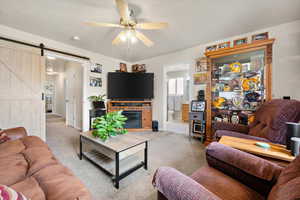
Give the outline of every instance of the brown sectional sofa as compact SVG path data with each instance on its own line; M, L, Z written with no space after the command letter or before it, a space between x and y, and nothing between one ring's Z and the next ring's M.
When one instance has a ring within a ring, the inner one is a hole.
M4 143L0 144L0 184L9 186L17 191L23 193L28 198L32 200L90 200L91 198L89 191L85 187L78 178L76 178L70 170L62 165L54 156L47 144L43 142L40 138L33 136L27 136L25 128L16 128L5 130L4 131L11 140Z

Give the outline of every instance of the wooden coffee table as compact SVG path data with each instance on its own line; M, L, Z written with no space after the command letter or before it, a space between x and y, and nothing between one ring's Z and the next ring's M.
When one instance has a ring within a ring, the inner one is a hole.
M277 144L271 143L267 143L271 146L269 149L265 149L261 147L255 145L256 142L262 142L260 141L240 138L227 136L222 136L219 142L220 143L224 145L229 146L233 148L253 154L265 157L284 161L289 162L293 161L295 158L291 153L290 151L286 149L284 145Z
M112 177L115 186L118 190L120 180L124 178L133 172L142 167L147 170L148 166L148 139L141 136L130 134L121 135L111 138L104 142L102 140L98 139L93 136L91 131L80 133L80 161L83 156L88 160L97 166L102 170ZM131 166L132 162L127 162L127 168L120 174L120 164L122 160L124 165L126 159L127 161L130 157L132 161L139 162L135 165ZM140 162L134 157L139 151L144 151L144 160ZM88 145L86 146L91 150L83 152L83 145Z

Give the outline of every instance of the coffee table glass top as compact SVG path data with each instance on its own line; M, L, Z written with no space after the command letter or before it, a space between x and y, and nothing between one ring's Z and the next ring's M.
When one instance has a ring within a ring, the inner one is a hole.
M286 149L284 145L277 144L271 143L266 143L270 145L270 148L266 149L265 149L254 144L257 142L262 142L260 141L240 138L227 136L222 136L219 142L220 143L233 148L237 149L254 154L272 158L276 159L290 162L294 160L295 158L291 153L290 151Z
M107 148L115 152L120 152L132 147L143 143L147 141L148 139L141 136L135 135L128 133L124 135L119 135L115 137L112 137L107 140L104 142L100 139L99 138L95 138L92 134L92 131L87 131L89 132L84 132L80 133L81 136L86 138Z

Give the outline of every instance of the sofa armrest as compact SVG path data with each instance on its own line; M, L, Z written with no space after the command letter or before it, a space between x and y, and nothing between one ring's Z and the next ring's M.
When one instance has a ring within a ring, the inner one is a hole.
M21 127L16 127L18 128L14 128L2 130L11 140L14 140L27 136L27 132L26 132L25 128Z
M232 177L265 196L269 193L271 189L276 182L283 168L278 165L259 157L253 155L224 145L216 142L212 142L206 149L206 158L209 165L214 168Z
M214 122L213 125L213 129L216 130L225 130L238 132L248 134L249 130L249 127L245 125L239 124L235 124L223 122Z
M157 188L160 193L167 199L172 200L219 200L221 199L209 191L204 187L189 177L172 168L168 167L160 167L155 173L153 180L153 186Z

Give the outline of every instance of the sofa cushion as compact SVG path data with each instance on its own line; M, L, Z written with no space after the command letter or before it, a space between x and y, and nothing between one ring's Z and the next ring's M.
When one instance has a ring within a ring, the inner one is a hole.
M22 154L13 154L13 155L2 157L0 157L0 184L7 185L11 185L16 183L22 180L26 177L27 170L28 168L28 164L26 160L24 158Z
M280 200L282 199L287 200L291 200L300 199L300 156L299 156L283 170L278 179L276 184L272 189L269 195L268 200Z
M36 179L32 177L29 177L15 184L10 186L11 188L15 189L15 190L20 192L26 196L28 198L34 200L44 200L46 199L45 195L43 191L39 185L39 184L36 180Z
M27 199L24 195L19 192L17 192L13 189L9 187L4 185L0 185L0 199L3 200L27 200Z
M34 136L26 136L28 137L21 138L22 143L24 144L26 148L41 147L43 147L49 149L48 145L42 140L38 137Z
M3 157L16 154L19 153L21 153L25 148L25 146L21 140L12 140L8 141L4 143L0 144L0 157Z
M41 169L46 167L50 165L58 164L58 162L50 150L46 147L33 147L31 148L25 149L22 153L27 161L29 165L29 170L28 168L27 176L31 176L32 175Z
M61 165L57 164L58 165L51 165L44 168L40 170L32 176L38 181L40 186L44 192L47 200L57 200L74 199L78 198L81 200L90 199L90 195L88 191L79 180L74 176L70 170L65 167Z
M218 196L220 199L225 200L254 200L252 199L258 200L263 199L265 198L255 191L232 178L213 168L207 167L202 167L192 174L191 178L192 178L197 182L202 185L208 190Z

